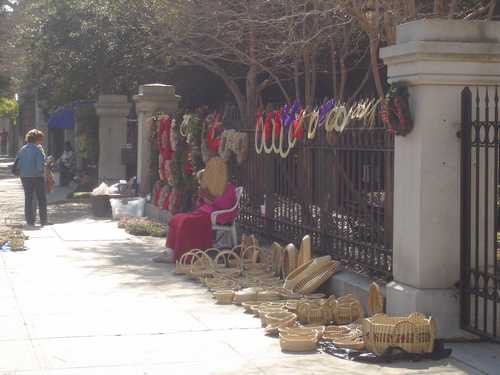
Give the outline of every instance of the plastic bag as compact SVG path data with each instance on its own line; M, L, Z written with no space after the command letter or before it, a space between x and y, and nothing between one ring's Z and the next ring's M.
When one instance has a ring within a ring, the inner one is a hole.
M95 195L105 195L109 194L109 186L105 183L103 182L96 188L92 191L92 194Z

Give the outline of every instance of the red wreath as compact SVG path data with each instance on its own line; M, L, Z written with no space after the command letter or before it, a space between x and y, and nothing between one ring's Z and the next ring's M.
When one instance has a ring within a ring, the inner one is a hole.
M217 135L220 122L220 114L216 114L212 123L209 127L207 134L207 145L209 150L213 153L218 153L221 142L220 134L219 136L218 133Z

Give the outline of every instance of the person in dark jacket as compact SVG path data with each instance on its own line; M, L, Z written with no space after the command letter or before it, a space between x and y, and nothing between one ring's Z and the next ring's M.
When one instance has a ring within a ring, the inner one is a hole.
M23 185L25 197L25 215L26 223L30 226L35 226L36 214L34 202L34 195L37 199L39 208L40 222L42 226L48 225L47 216L47 196L45 180L45 155L42 146L44 135L41 131L34 129L26 133L26 144L21 148L17 154L15 162Z

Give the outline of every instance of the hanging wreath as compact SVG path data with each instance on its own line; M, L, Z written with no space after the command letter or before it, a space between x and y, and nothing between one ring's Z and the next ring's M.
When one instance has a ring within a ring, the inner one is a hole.
M410 133L413 128L413 121L410 110L409 101L409 96L408 87L394 84L390 88L385 99L382 103L380 113L382 121L388 130L397 135L405 136Z

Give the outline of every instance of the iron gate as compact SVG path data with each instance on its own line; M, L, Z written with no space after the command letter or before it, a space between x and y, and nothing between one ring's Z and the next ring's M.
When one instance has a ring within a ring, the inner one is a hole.
M498 87L465 88L462 93L462 127L461 131L462 147L461 247L461 320L462 328L477 334L484 338L500 341L500 248L499 244L500 234L500 171L499 136L500 128Z

